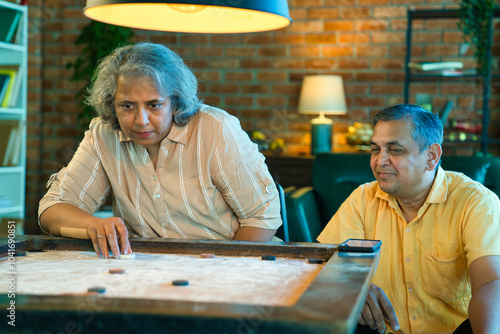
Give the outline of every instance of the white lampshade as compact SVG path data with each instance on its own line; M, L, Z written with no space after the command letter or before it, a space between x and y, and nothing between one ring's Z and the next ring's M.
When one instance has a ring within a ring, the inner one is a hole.
M311 75L304 77L303 81L298 108L298 112L305 114L334 114L339 115L347 113L346 103L342 76L333 75Z
M91 19L111 24L141 29L164 31L195 33L237 33L267 31L287 27L291 22L287 0L250 0L228 1L198 0L185 0L165 1L149 0L145 1L117 0L87 0L84 14Z
M324 152L330 152L332 148L333 121L323 116L326 114L334 114L339 115L347 113L345 97L342 77L334 75L312 75L304 77L299 101L298 112L305 114L319 114L320 116L311 120L311 151L312 155Z

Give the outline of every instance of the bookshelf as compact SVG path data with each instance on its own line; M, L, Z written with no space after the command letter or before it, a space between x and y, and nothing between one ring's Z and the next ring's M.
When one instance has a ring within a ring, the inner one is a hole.
M489 104L491 92L491 85L492 81L500 82L500 74L496 73L492 74L491 57L491 48L487 57L490 61L489 71L483 77L478 74L468 74L447 76L422 72L413 72L408 65L412 60L412 46L413 20L458 19L458 9L432 9L408 10L408 11L408 24L406 36L405 80L404 85L404 102L408 104L410 93L410 87L411 83L420 82L445 82L455 83L459 82L464 84L473 83L482 83L482 131L479 142L480 146L480 152L487 156L491 144L500 144L500 140L488 138L488 130L490 119L490 109ZM488 31L490 31L489 37L492 41L493 30L492 23L494 18L500 17L500 8L496 7L490 14L489 25ZM454 142L454 144L459 144L462 142Z
M27 16L28 10L27 6L0 0L0 58L0 73L10 70L15 72L16 76L13 80L8 99L0 101L0 128L3 124L3 133L8 130L9 124L16 124L15 131L11 136L13 141L2 139L0 145L5 145L3 154L0 146L0 219L9 218L23 220L25 215L26 154L27 91L27 60L28 20ZM11 154L5 159L5 149L10 145Z

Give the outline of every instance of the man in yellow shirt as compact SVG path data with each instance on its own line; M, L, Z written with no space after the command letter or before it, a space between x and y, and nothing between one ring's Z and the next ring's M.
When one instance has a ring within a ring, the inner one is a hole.
M482 185L460 173L443 170L439 165L442 152L443 128L437 116L418 106L412 105L398 105L380 110L374 118L375 127L371 143L371 167L377 181L365 184L356 189L343 204L320 235L318 241L328 243L339 243L349 238L382 239L382 248L379 263L360 318L357 333L481 333L500 333L500 203L498 197Z

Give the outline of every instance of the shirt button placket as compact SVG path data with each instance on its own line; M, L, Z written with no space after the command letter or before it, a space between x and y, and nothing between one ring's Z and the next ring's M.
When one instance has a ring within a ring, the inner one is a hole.
M161 226L165 226L165 224L167 220L165 208L162 200L160 200L162 197L160 193L158 193L153 195L153 202L157 216L157 220L160 224ZM153 177L154 180L157 177Z
M406 279L407 299L407 306L409 314L411 321L416 320L416 316L414 312L416 306L415 303L417 302L415 298L414 281L413 246L414 242L413 231L413 226L406 225L402 231L403 262L403 267Z

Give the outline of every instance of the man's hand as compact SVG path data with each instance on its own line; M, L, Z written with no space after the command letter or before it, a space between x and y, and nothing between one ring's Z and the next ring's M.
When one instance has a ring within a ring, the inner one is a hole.
M362 325L368 325L373 330L377 330L380 334L385 332L385 319L389 320L392 327L395 331L399 331L399 324L393 306L382 289L371 283L367 296L366 301L364 306L358 323Z
M108 243L114 258L119 258L120 250L122 254L127 254L132 252L128 238L128 231L122 219L117 217L112 217L104 219L93 222L87 229L87 235L92 241L97 256L105 259L109 258L108 247Z

